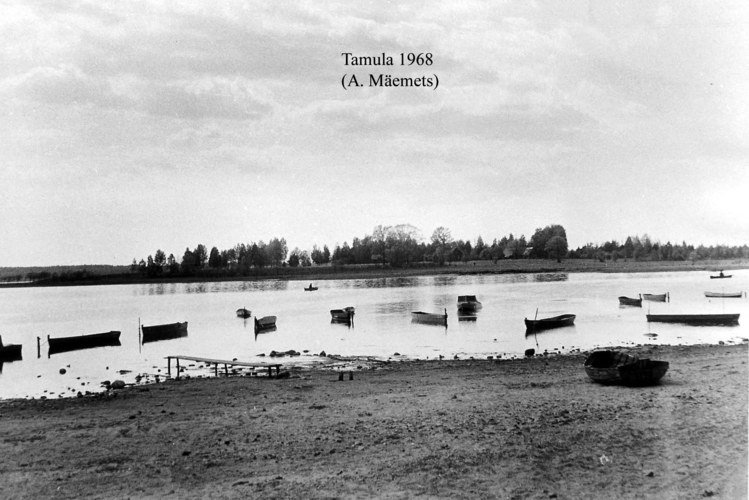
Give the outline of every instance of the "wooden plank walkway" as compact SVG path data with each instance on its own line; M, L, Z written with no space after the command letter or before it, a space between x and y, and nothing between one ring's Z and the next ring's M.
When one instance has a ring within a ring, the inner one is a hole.
M176 366L177 372L176 379L179 380L180 368L180 360L200 362L214 365L215 375L218 376L218 369L219 365L224 365L224 371L226 376L229 375L228 370L229 366L238 366L256 368L268 368L268 377L272 376L272 369L276 368L276 376L280 373L281 364L262 364L231 360L225 360L183 355L171 355L166 357L168 361L168 376L171 377L171 362L173 358L176 362Z

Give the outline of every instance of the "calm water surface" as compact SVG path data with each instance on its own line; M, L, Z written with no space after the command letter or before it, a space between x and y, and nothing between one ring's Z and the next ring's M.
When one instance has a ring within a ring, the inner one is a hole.
M305 293L306 282L268 281L0 289L0 334L4 343L23 344L23 361L0 363L0 398L73 396L79 391L98 391L102 380L122 379L130 384L139 373L152 377L167 373L165 356L177 354L263 363L271 351L308 351L301 356L281 360L286 364L309 364L319 360L318 353L384 358L409 358L519 356L528 348L558 353L607 346L647 344L685 344L739 342L749 337L749 303L748 299L705 299L704 291L748 291L749 270L739 270L730 279L710 280L708 272L605 274L597 273L449 276L316 281L319 291ZM48 356L46 338L96 333L111 330L121 330L121 346L97 348ZM742 313L739 327L700 327L645 322L646 311L658 313ZM188 320L189 337L139 345L139 323L150 325ZM526 337L523 319L564 313L577 314L575 325ZM235 317L235 309L246 306L254 316L277 315L277 331L255 336L252 321ZM617 296L670 292L670 303L643 303L643 308L619 307ZM475 294L484 305L473 321L460 321L456 312L457 295ZM448 315L448 328L411 323L411 311L441 312L446 308ZM329 309L356 306L354 327L330 323ZM41 356L37 358L37 337L41 337Z

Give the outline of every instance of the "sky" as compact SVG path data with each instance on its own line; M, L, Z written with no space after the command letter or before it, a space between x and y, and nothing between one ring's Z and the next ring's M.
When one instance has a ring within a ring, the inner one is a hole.
M0 1L0 266L95 264L128 264L161 250L178 258L199 244L224 250L239 244L285 237L289 249L334 246L371 234L377 225L412 224L428 240L436 227L447 227L455 239L489 241L509 234L531 236L537 228L560 223L566 230L570 248L646 234L654 241L741 245L749 242L749 3L742 1L435 1L375 2L159 1ZM369 75L432 80L432 87L369 86ZM345 52L358 57L391 56L393 66L346 64ZM430 54L431 65L400 65L400 54ZM353 74L362 86L344 86Z

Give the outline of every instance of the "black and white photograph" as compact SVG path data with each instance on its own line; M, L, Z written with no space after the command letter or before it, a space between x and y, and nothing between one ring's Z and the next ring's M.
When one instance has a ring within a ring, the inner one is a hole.
M749 3L662 0L352 1L0 0L0 498L188 498L747 499L749 486Z

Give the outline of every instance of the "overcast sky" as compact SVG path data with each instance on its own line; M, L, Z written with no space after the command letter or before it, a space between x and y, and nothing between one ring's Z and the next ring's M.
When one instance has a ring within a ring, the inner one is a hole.
M749 9L742 1L506 2L308 2L0 1L0 266L72 264L129 264L161 249L178 257L199 243L224 250L237 244L285 236L289 249L338 244L370 234L375 226L411 223L428 239L437 226L446 226L456 238L489 241L510 234L531 236L537 228L556 223L565 226L571 248L644 233L657 241L736 245L749 243ZM438 88L370 88L368 74L438 78ZM395 66L345 66L343 51L359 56L392 55ZM399 66L401 53L431 53L432 66ZM343 89L343 75L356 74L363 87Z

